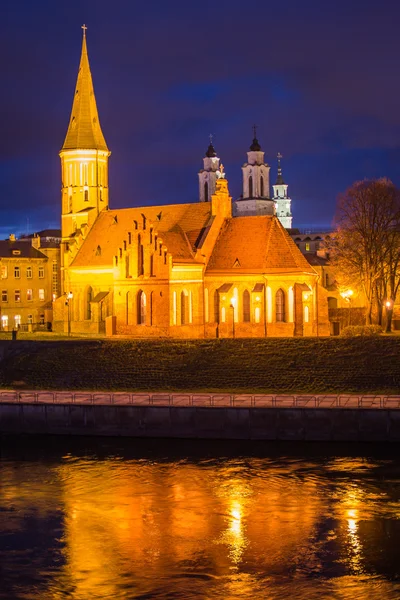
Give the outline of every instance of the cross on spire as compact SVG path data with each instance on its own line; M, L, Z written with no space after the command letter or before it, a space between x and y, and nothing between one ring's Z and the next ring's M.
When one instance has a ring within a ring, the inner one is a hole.
M255 139L257 136L257 126L255 123L253 126L253 135Z
M213 134L210 133L209 135L210 145L214 144L213 143Z
M278 161L280 164L280 159L283 158L283 157L279 151L277 155Z
M86 37L86 33L87 27L84 23L81 27L83 31L83 36Z

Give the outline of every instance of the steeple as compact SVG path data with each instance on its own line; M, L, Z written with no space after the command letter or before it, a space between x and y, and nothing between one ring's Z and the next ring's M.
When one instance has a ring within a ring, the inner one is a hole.
M242 168L243 174L243 198L264 198L269 199L269 167L264 161L264 153L257 138L257 129L256 125L253 125L253 141L247 153L248 158L248 162L244 164Z
M66 240L78 230L86 226L90 228L99 213L108 208L108 160L110 153L103 135L100 125L89 63L86 40L86 28L84 24L83 31L82 49L72 109L69 125L63 146L60 152L62 177L62 237Z
M288 196L288 185L284 181L282 173L281 163L282 155L278 152L277 156L278 162L277 176L276 183L273 187L274 193L274 200L276 204L276 214L284 228L292 228L291 200Z
M203 164L204 168L200 170L198 174L199 180L199 198L200 202L206 202L211 201L211 197L215 193L216 185L216 178L218 177L220 160L213 145L213 137L210 133L210 143L208 147L204 158L203 159Z
M99 120L88 56L86 38L86 31L87 27L84 24L83 31L82 50L71 115L68 129L62 150L83 149L92 149L108 151L107 145L102 132Z
M284 182L282 174L281 162L282 155L278 152L277 156L278 162L277 177L276 181L276 185L284 185Z

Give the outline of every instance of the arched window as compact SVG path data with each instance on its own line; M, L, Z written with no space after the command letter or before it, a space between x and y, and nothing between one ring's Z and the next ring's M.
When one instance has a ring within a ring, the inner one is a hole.
M208 182L205 182L204 185L204 201L208 201Z
M91 304L93 293L92 287L88 287L86 291L86 295L85 312L85 319L90 321L91 317Z
M219 293L217 289L214 294L214 319L216 323L219 323L220 317L219 311L220 313L219 304Z
M260 196L263 197L264 197L264 179L262 175L261 174L260 181Z
M125 257L125 274L126 278L129 278L130 276L130 267L129 258L129 254L126 254Z
M181 293L181 325L184 325L189 323L189 300L188 293L185 289Z
M249 193L249 198L252 198L253 196L253 179L251 174L249 177L248 183Z
M145 325L146 323L146 295L144 291L140 290L137 295L137 321L138 325Z
M243 321L246 322L250 322L250 294L248 290L243 291Z
M279 289L276 294L276 321L279 322L284 322L285 320L285 297L284 293L282 289Z

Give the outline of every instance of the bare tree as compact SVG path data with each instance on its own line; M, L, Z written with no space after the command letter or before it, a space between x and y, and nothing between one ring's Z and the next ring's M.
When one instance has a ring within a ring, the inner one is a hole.
M368 324L372 322L373 307L376 306L378 317L382 312L383 299L391 303L391 309L387 313L390 331L391 315L400 282L399 236L400 228L400 192L387 178L377 180L367 180L354 183L339 199L336 217L337 231L330 244L331 262L345 278L362 287L367 302L366 319Z

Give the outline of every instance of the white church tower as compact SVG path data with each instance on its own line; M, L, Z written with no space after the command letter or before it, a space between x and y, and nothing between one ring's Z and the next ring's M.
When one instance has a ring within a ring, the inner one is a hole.
M277 156L278 160L278 170L276 183L273 187L274 193L274 200L276 204L276 214L284 228L292 228L291 200L288 196L288 185L284 182L282 174L281 161L282 156L279 152Z
M256 126L253 127L254 135L253 141L247 153L248 161L242 166L243 182L243 192L241 198L233 202L232 210L234 216L275 215L275 203L270 197L269 173L270 169L269 165L264 162L264 155L256 135Z
M203 159L204 168L200 170L198 174L199 180L199 198L200 202L207 202L211 201L211 196L215 194L216 186L216 180L219 174L220 158L219 159L212 143L212 137L210 134L210 142L205 156Z

